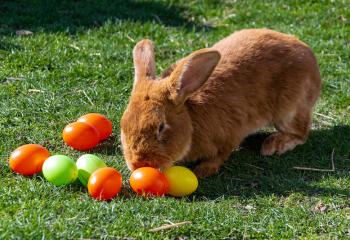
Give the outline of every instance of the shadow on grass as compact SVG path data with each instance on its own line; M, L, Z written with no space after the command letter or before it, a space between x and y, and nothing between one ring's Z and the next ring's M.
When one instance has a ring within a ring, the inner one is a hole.
M102 154L112 156L120 155L124 154L122 152L121 146L119 144L120 141L118 140L116 136L112 135L106 140L102 142L94 148L88 151L88 153L94 154L99 153L97 154Z
M295 149L281 156L269 157L264 157L259 154L259 150L262 142L268 134L264 133L258 133L247 138L242 145L240 150L232 154L230 158L224 165L218 175L201 181L200 187L194 195L189 199L194 200L217 199L215 198L234 196L242 198L247 198L259 195L288 195L289 193L298 192L308 195L339 195L350 196L350 190L347 186L337 188L328 184L319 184L323 181L331 183L346 176L349 176L350 168L350 126L336 126L329 129L312 131L308 140L304 145L299 146ZM322 169L332 169L332 152L334 149L334 154L333 158L335 166L335 172L306 171L293 169L294 166L299 166Z
M41 30L48 32L66 32L73 34L81 30L98 27L108 20L114 21L121 20L138 21L143 23L148 22L156 22L165 26L180 26L192 29L199 30L208 29L208 27L198 25L186 17L186 8L167 3L155 1L151 1L105 0L74 1L66 0L25 0L21 1L17 0L4 0L0 2L0 35L13 34L15 30L24 29L32 31Z

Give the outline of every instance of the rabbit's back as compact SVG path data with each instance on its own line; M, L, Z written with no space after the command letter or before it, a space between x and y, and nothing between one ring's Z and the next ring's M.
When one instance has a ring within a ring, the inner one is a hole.
M298 101L303 101L305 96L309 101L313 105L319 95L321 83L317 62L311 49L304 43L292 36L266 29L248 29L236 32L215 44L212 48L220 52L222 58L213 73L201 90L192 96L191 100L194 102L208 103L210 105L217 106L219 100L221 106L225 105L229 109L233 108L236 109L236 105L249 107L250 105L259 108L254 110L264 112L268 119L272 119L272 114L280 109L288 109L286 105L285 101L289 101L290 105Z
M265 29L249 29L236 32L215 44L212 48L220 52L221 60L208 80L199 91L194 94L188 101L188 106L194 126L193 150L188 157L189 159L206 155L210 152L221 151L221 146L237 146L244 137L260 128L283 119L294 116L297 110L304 106L309 111L315 103L320 93L321 82L317 62L314 55L308 46L293 36ZM232 138L233 134L237 137Z

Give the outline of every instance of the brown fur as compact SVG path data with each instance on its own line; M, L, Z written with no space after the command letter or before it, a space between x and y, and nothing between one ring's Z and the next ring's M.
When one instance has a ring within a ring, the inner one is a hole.
M199 50L179 61L162 74L162 79L156 79L153 46L149 40L140 41L134 48L135 73L143 73L135 76L134 88L127 108L121 120L122 141L126 162L131 170L142 166L167 167L177 163L200 160L200 164L194 169L198 177L209 176L217 172L222 164L246 136L269 124L274 124L278 132L270 135L264 142L261 149L263 155L281 154L306 141L310 129L312 109L320 93L321 83L317 62L310 48L304 43L292 36L265 29L248 29L236 32L215 44L212 48Z

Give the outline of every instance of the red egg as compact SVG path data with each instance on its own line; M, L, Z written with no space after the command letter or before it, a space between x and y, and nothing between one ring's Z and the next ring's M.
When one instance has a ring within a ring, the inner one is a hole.
M16 172L23 175L32 175L38 173L42 171L42 166L45 160L50 157L50 153L47 149L40 145L36 144L28 144L20 147L13 151L10 157L9 164L11 169Z
M137 168L131 175L130 180L131 189L132 188L137 194L142 195L148 195L161 196L165 195L168 191L169 187L169 184L164 174L162 173L158 170L154 168L148 167Z
M100 140L99 134L95 127L87 123L79 122L75 122L66 126L63 131L63 138L66 144L77 150L84 151L90 149L94 147L99 143L99 138Z
M103 167L93 172L89 179L88 184L88 190L90 195L94 198L98 200L108 200L114 197L120 192L122 185L122 177L120 173L116 170L114 168L108 167Z
M99 133L100 137L100 141L102 141L106 139L111 135L112 131L112 124L110 120L108 118L101 114L95 113L90 113L81 117L76 121L79 122L83 122L88 123L96 128Z

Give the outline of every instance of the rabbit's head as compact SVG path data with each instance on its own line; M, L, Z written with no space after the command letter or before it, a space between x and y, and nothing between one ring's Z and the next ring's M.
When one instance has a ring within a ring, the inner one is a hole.
M142 40L135 45L133 52L133 57L135 70L135 74L133 88L127 108L124 113L121 120L121 140L127 165L130 170L134 170L140 167L148 166L158 168L171 166L176 162L184 158L191 148L193 128L190 115L191 111L186 105L187 99L201 87L209 77L220 59L220 55L217 51L209 49L201 49L191 54L187 57L181 60L169 71L161 78L156 78L155 74L156 72L153 43L149 40Z

